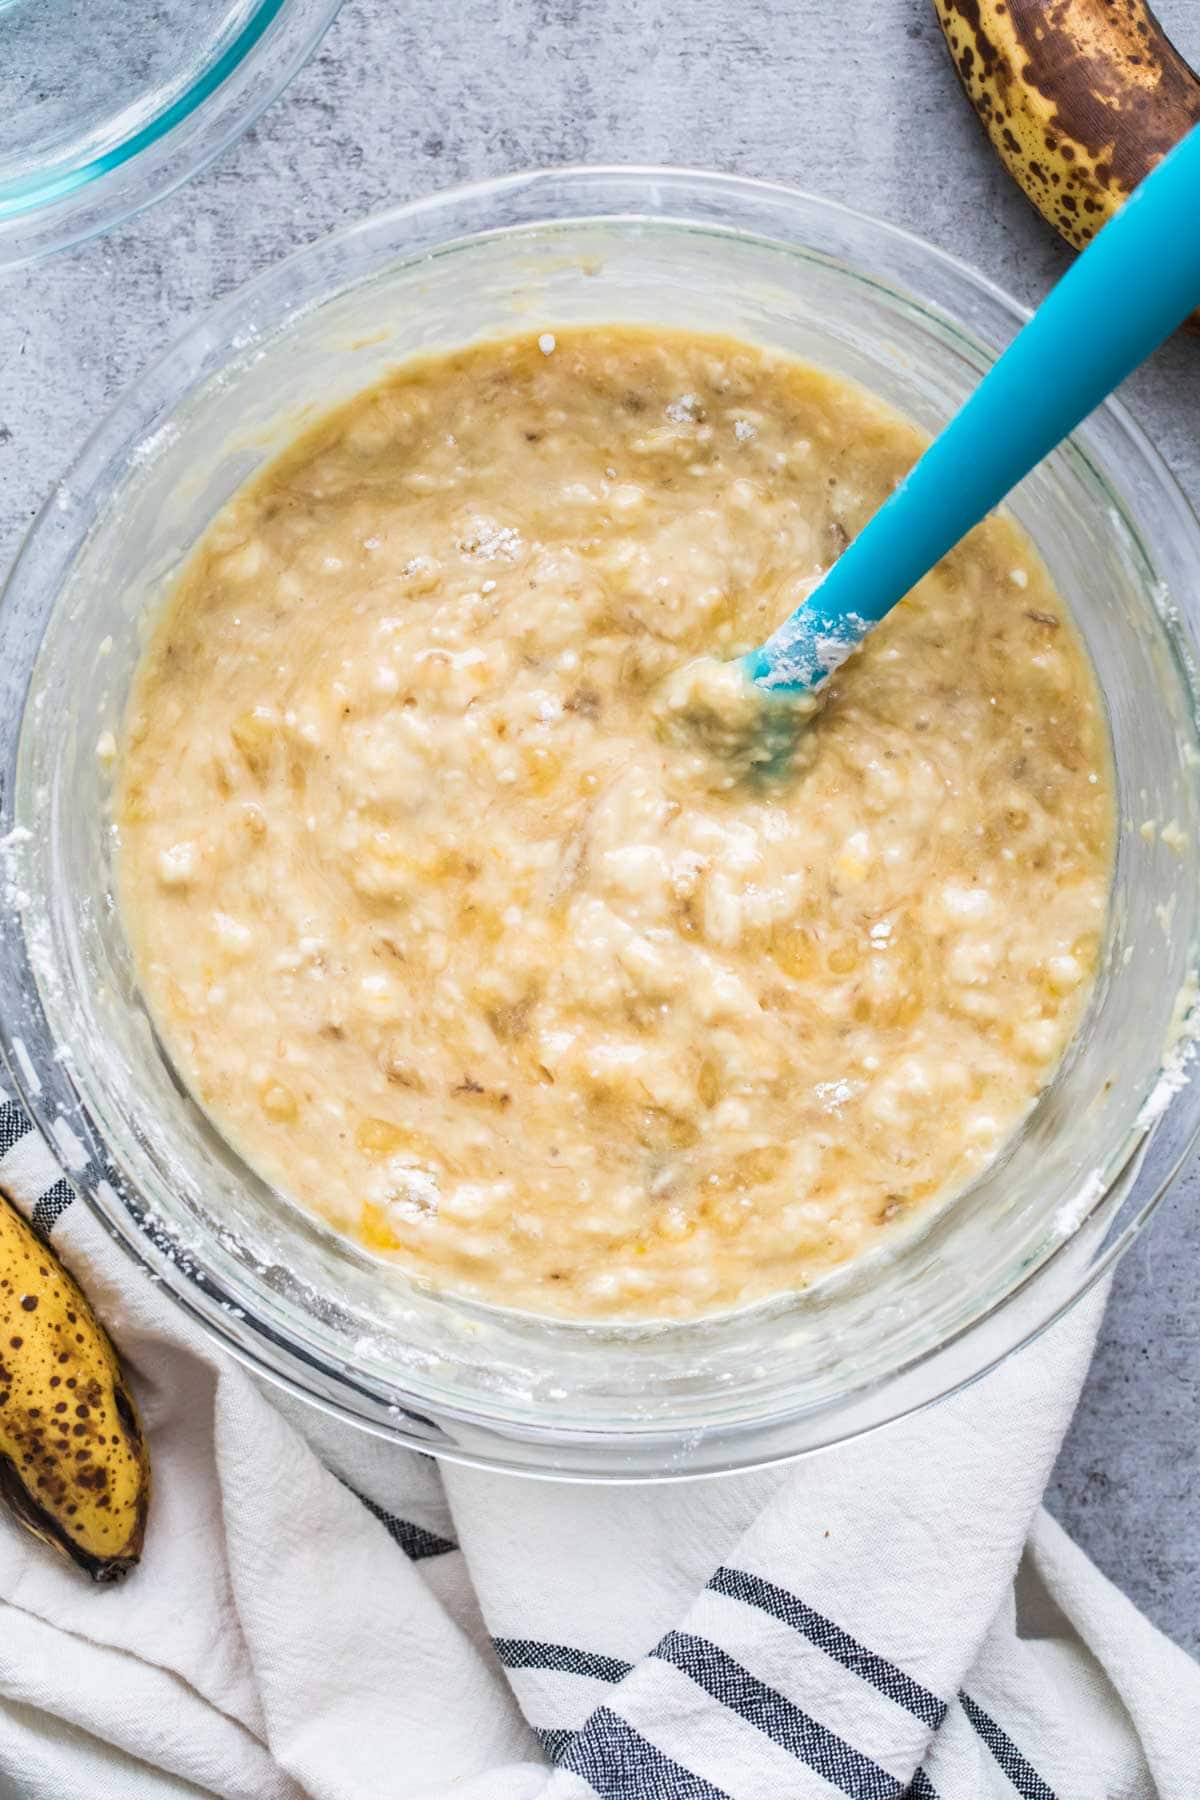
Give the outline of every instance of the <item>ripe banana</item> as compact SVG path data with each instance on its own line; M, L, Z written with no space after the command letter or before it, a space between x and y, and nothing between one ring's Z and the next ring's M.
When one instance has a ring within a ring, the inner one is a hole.
M1081 249L1119 207L1155 164L1200 118L1200 81L1175 49L1144 0L934 0L935 8L963 86L1002 161L1036 207L1070 244ZM1192 230L1192 221L1180 219L1180 230Z
M120 1579L140 1558L149 1500L150 1464L137 1410L125 1384L113 1346L73 1278L8 1200L0 1195L0 1493L22 1523L43 1540L64 1552L100 1583Z

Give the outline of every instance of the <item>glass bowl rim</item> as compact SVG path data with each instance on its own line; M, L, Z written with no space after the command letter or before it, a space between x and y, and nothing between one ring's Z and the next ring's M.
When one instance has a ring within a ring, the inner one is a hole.
M1014 332L1030 313L995 283L917 235L850 206L781 183L660 165L570 164L457 185L366 216L297 249L221 299L181 334L102 417L31 523L4 585L6 619L18 595L42 584L36 564L45 537L52 564L56 531L73 514L87 526L110 500L103 472L136 444L144 454L178 402L204 372L205 352L241 350L257 336L275 336L297 319L376 274L376 269L324 284L317 294L255 323L253 305L294 267L335 255L341 245L375 233L392 234L423 220L516 194L574 199L609 182L643 189L641 209L590 211L573 203L545 216L534 212L514 223L443 232L432 246L390 241L388 262L396 264L504 231L592 223L712 224L648 202L654 184L727 199L758 197L872 232L876 244L902 244L930 267L939 267L999 311ZM364 1391L344 1363L332 1371L338 1395L318 1391L302 1377L313 1356L263 1319L247 1324L229 1314L230 1301L245 1309L246 1295L223 1291L208 1271L190 1272L162 1254L127 1202L103 1200L92 1183L79 1184L84 1200L109 1233L206 1332L256 1372L322 1410L399 1442L431 1448L389 1420L368 1416L350 1400L350 1390ZM704 1469L672 1469L634 1474L590 1468L583 1479L642 1481L729 1472L827 1448L910 1414L968 1385L1046 1330L1111 1269L1160 1201L1200 1133L1199 1112L1154 1187L1065 1295L963 1374L874 1418L798 1448L745 1453L738 1440L779 1423L777 1417L736 1422L728 1435L736 1454ZM884 1372L843 1398L885 1389L899 1376L931 1364L1007 1310L1041 1278L1075 1239L1072 1233L972 1320L895 1370ZM1140 460L1182 530L1200 550L1200 522L1164 460L1119 402L1109 400L1102 409L1109 425ZM60 1149L33 1082L28 1079L6 1018L0 1017L0 1050L11 1085L58 1160ZM544 1478L581 1479L580 1470L540 1466L468 1448L436 1446L438 1456ZM1197 700L1193 642L1182 615L1160 621L1182 679ZM1161 1121L1158 1116L1137 1129L1081 1226L1102 1207ZM489 1429L488 1418L439 1402L443 1417ZM499 1443L529 1448L541 1431L518 1432L509 1424ZM85 527L59 559L64 573L88 534ZM745 220L718 227L736 236L758 236ZM59 595L57 585L39 607L41 626ZM4 826L11 825L12 796L4 793ZM271 1360L271 1348L283 1349L290 1367ZM804 254L803 242L783 241L778 247ZM669 1434L669 1428L650 1428L643 1441ZM560 1428L558 1441L589 1435ZM23 712L9 728L15 741L21 731ZM929 309L919 294L904 298ZM1153 569L1139 533L1138 548ZM40 629L29 663L40 649Z
M86 160L51 166L41 184L35 175L10 188L0 181L0 271L22 268L55 251L84 242L113 228L184 184L245 133L286 88L307 61L336 17L343 0L258 0L224 49L188 76L183 88L126 138Z

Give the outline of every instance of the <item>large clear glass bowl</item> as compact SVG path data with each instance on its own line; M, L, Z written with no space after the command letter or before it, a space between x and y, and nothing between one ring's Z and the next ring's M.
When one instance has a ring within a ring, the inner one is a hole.
M621 1329L538 1320L420 1289L277 1196L237 1159L171 1074L140 1001L112 892L108 778L95 750L102 732L117 731L147 617L218 507L294 433L303 411L334 404L416 350L569 321L640 320L735 332L853 376L932 430L944 421L1022 321L1019 308L968 270L908 235L824 201L765 184L680 171L600 169L534 173L442 195L364 222L306 249L219 305L146 375L100 426L35 522L0 607L0 757L6 866L0 917L1 1037L10 1080L111 1232L179 1304L257 1369L342 1416L425 1450L514 1470L593 1478L658 1478L746 1466L828 1445L951 1392L1037 1333L1113 1263L1180 1165L1200 1122L1188 1034L1200 921L1200 773L1196 675L1185 617L1200 559L1200 527L1156 454L1117 405L1106 406L1019 489L1012 502L1074 610L1103 684L1114 750L1122 825L1101 974L1084 1024L1062 1068L996 1166L912 1235L797 1298L696 1324Z
M157 0L151 8L120 0L0 0L0 266L21 264L109 227L186 180L248 127L300 68L339 9L340 0Z

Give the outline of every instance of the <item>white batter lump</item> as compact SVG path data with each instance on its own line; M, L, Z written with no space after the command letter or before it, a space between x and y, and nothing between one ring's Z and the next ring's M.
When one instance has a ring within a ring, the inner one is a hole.
M919 431L849 383L731 339L614 326L487 343L410 364L317 424L225 507L193 556L151 638L128 710L115 794L121 904L145 996L176 1068L229 1141L277 1188L419 1279L506 1305L579 1317L685 1318L806 1286L977 1176L1032 1105L1077 1025L1097 960L1114 850L1106 726L1090 670L1061 598L1015 524L994 516L938 567L836 675L789 757L738 768L680 723L677 696L689 662L746 652L796 605L920 453Z

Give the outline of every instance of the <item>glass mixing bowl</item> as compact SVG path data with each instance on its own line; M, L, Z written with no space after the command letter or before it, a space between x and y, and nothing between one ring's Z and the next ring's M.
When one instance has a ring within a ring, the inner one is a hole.
M188 179L246 129L300 68L337 12L341 0L158 0L150 9L124 0L0 0L0 266L20 264L109 227Z
M0 756L6 865L0 919L3 1049L11 1081L104 1223L173 1299L258 1370L342 1416L425 1450L513 1470L592 1478L655 1478L748 1466L842 1440L956 1389L1039 1331L1113 1263L1176 1171L1200 1123L1188 1033L1200 921L1200 773L1196 674L1183 609L1200 563L1200 527L1158 457L1118 406L1107 405L1019 489L1012 502L1073 608L1104 686L1122 822L1101 974L1086 1019L1064 1064L998 1163L906 1238L797 1297L696 1324L619 1328L539 1320L421 1289L271 1192L219 1137L170 1071L140 1002L112 893L108 774L95 749L103 732L117 732L148 616L215 511L315 410L335 404L416 350L573 321L645 320L741 334L854 377L932 430L948 417L1022 320L1019 308L968 270L906 234L823 201L763 183L665 170L595 169L530 174L442 195L364 222L306 249L219 305L146 375L100 426L35 522L0 607Z

